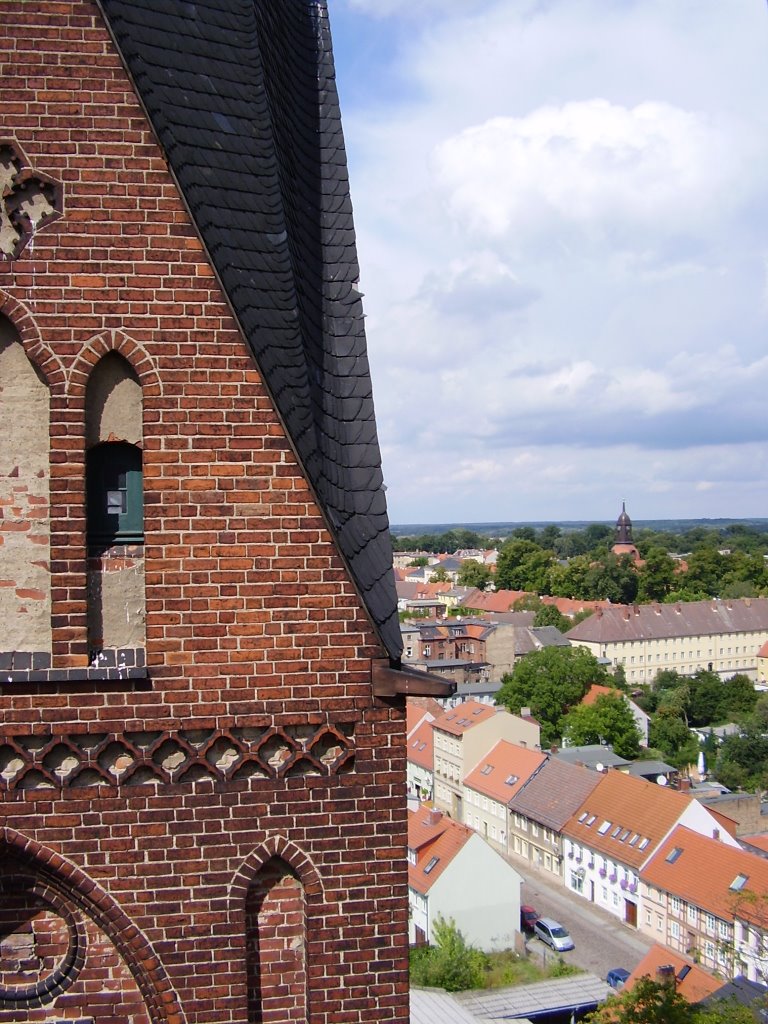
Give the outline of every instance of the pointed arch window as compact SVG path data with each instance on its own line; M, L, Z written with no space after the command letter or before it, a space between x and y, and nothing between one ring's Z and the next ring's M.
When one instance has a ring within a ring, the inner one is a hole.
M143 521L143 485L142 454L140 448L126 442L103 442L91 448L87 454L88 545L142 543L144 538Z

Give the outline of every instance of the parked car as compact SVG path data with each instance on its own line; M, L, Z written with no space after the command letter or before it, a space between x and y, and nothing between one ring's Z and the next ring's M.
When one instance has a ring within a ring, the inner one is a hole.
M618 991L622 989L627 980L630 975L629 971L623 968L614 968L607 973L606 977L606 981L610 987Z
M521 905L520 910L520 930L526 933L533 933L535 924L540 916L534 907L529 905Z
M574 948L573 940L567 930L558 922L550 918L539 918L534 924L534 934L553 949L558 952L563 952Z

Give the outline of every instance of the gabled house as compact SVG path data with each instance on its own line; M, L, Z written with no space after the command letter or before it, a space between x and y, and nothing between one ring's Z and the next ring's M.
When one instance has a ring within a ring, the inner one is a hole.
M647 747L649 730L650 718L628 695L615 688L597 684L593 684L580 702L586 705L593 705L600 696L618 696L623 698L629 706L640 734L642 746Z
M452 820L433 808L424 807L408 814L408 873L411 943L432 942L434 923L439 917L453 920L468 942L484 950L514 948L516 934L519 929L521 876L479 836L466 826Z
M534 720L511 714L503 708L493 707L474 701L467 701L446 711L432 723L434 738L434 776L435 780L434 801L437 806L448 813L456 820L463 821L463 783L468 772L501 738L527 748L538 749L540 741L540 727Z
M765 984L768 979L768 859L682 827L676 827L640 872L643 906L640 928L657 941L678 952L691 956L704 967L730 978L744 973L750 980Z
M548 758L509 802L508 852L525 862L527 866L562 877L562 828L576 809L598 784L600 777L597 773L555 758Z
M432 720L425 717L409 735L407 741L406 765L407 771L407 789L410 797L414 797L421 801L432 801L434 789L434 765Z
M501 739L477 764L464 779L464 822L477 832L502 854L508 854L509 820L509 802L542 766L547 759L547 755Z
M686 794L613 770L599 775L599 782L563 826L564 848L564 882L569 889L617 916L635 928L640 922L640 872L674 827L682 824L699 833L719 837L721 843L738 847L738 843L726 829L726 825L735 832L735 823L713 813Z

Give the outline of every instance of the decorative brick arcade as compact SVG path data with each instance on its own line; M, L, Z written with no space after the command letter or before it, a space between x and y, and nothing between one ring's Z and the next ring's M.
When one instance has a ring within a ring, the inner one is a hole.
M404 694L446 689L402 668L387 523L360 301L354 237L326 9L314 0L50 0L3 0L0 143L0 1023L79 1024L405 1024L408 1018Z

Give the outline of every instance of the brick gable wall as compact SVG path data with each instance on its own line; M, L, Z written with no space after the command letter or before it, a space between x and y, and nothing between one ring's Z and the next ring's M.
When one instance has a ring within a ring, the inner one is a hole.
M250 885L263 886L269 858L280 857L300 881L306 922L306 994L312 1023L407 1020L404 710L371 697L371 659L384 655L246 348L95 4L81 0L38 4L4 0L0 140L14 140L33 168L61 183L63 215L35 234L18 259L0 261L0 306L50 390L51 652L47 671L3 683L0 689L0 839L5 844L0 876L58 894L19 913L34 934L70 913L87 934L57 988L23 1000L12 951L0 946L0 1022L80 1018L142 1024L135 993L140 991L147 1020L220 1024L249 1022L246 907ZM100 671L92 666L88 647L84 489L86 384L96 362L112 349L128 360L142 383L145 514L146 671ZM43 961L26 967L26 978L50 984L56 966ZM295 998L285 992L286 1014L295 1013Z

